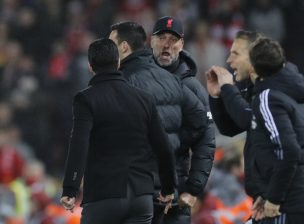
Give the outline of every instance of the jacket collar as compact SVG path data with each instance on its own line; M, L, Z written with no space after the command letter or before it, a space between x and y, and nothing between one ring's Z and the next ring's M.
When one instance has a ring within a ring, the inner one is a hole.
M176 61L174 61L171 65L165 66L163 66L159 65L156 59L155 61L158 65L171 73L179 75L179 72L176 71L179 69L180 65L180 57L178 57Z
M125 81L125 79L123 77L121 72L117 71L112 71L108 72L96 73L93 77L89 82L89 86L94 85L100 82L108 81L113 80L118 80Z
M197 67L196 63L192 57L191 57L190 53L185 50L182 50L179 55L180 59L180 65L178 70L179 70L178 72L182 78L184 78L190 76L196 76L197 72Z
M266 77L262 80L256 80L254 88L254 94L257 94L261 92L266 89L270 89L282 92L295 100L300 103L304 103L304 79L303 75L299 72L297 66L289 62L287 62L285 66L276 74L268 77Z
M151 50L147 49L141 49L143 50L138 50L132 53L126 57L121 61L121 65L123 65L128 62L137 58L142 57L148 57L148 56L152 57L152 53Z

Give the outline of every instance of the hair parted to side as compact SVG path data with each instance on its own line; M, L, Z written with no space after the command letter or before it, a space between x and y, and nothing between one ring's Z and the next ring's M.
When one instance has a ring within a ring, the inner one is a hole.
M94 41L89 45L88 54L88 59L90 64L92 68L95 73L99 72L108 71L116 71L118 68L119 59L119 55L117 47L115 43L111 40L106 38L101 38L103 39L98 39Z
M271 76L278 72L281 68L282 69L286 60L285 58L284 51L279 43L269 38L263 37L264 38L260 38L256 41L250 46L249 55L251 63L255 70L255 71L259 77L264 77Z
M264 36L260 33L253 31L241 30L237 32L235 39L242 39L246 40L250 43L252 43L256 41L258 39L263 37Z
M130 46L132 51L140 50L145 48L146 46L146 40L147 38L146 33L143 27L137 23L133 22L121 22L115 24L111 26L111 31L117 31L118 44L119 44L124 41L126 41L129 45Z

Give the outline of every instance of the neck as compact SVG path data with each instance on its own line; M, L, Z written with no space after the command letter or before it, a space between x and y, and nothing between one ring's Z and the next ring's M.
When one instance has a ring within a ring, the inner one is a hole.
M251 74L250 72L250 79L253 84L255 83L257 78L258 78L258 75L256 73L252 72Z
M95 75L104 74L111 73L119 71L116 69L118 68L110 67L104 67L99 69L95 72L94 73L94 77Z
M132 55L132 51L128 50L130 51L127 51L121 54L121 56L120 60L122 60L129 56L131 53Z

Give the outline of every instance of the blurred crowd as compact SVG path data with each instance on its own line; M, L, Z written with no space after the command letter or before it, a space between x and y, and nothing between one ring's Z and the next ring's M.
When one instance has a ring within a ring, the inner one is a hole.
M142 24L150 36L154 23L159 17L167 15L179 18L185 25L185 49L191 53L198 65L198 78L204 85L205 81L204 73L212 65L225 66L228 53L235 34L240 29L256 30L281 42L286 52L288 59L298 65L302 74L304 70L304 1L300 0L145 0L1 0L0 5L0 223L56 223L78 223L80 211L76 211L72 214L64 211L59 204L61 178L62 178L72 122L71 117L72 99L76 91L85 88L91 76L87 67L87 47L92 40L109 35L111 24L120 21L132 20ZM244 140L243 136L228 141L222 136L217 136L217 151L216 161L206 191L193 211L193 224L230 223L240 223L250 216L251 199L247 197L243 189L242 145Z

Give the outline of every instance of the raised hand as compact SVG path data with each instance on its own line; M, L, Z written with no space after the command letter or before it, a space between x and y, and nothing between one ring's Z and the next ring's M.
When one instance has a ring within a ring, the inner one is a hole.
M212 73L216 74L218 81L219 88L226 84L230 84L233 85L234 83L233 79L233 75L225 68L218 66L212 66L211 69Z
M214 97L218 97L220 94L220 87L219 85L217 76L215 72L210 69L206 72L207 80L207 89L210 96Z

